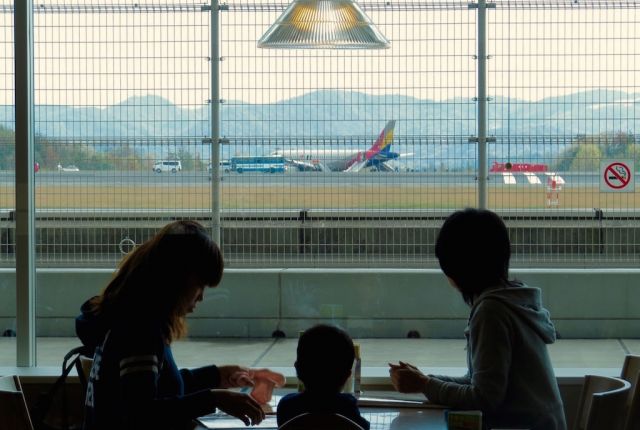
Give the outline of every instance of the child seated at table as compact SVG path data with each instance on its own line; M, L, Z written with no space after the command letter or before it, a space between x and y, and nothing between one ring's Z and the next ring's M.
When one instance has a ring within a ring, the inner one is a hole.
M277 407L277 421L279 426L299 415L306 413L334 413L342 415L368 430L369 422L362 417L359 412L356 399L353 395L340 392L350 375L355 356L353 341L345 331L335 326L320 324L305 331L300 337L297 348L297 358L295 365L298 378L304 385L304 391L297 393L288 394L281 399Z

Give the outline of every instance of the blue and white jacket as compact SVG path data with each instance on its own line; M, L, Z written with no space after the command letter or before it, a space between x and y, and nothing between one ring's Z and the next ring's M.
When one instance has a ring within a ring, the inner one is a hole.
M112 318L107 321L88 312L88 306L86 302L82 308L82 313L76 320L76 332L82 343L95 351L94 360L89 379L85 402L85 415L83 428L87 430L118 429L139 429L146 428L174 430L188 427L195 418L215 411L215 396L209 390L219 385L220 378L217 366L208 366L196 369L177 369L170 346L164 339L160 326L141 316L133 320Z

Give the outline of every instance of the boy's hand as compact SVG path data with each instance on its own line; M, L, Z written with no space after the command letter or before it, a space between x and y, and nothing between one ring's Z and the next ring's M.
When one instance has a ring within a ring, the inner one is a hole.
M429 377L425 375L416 367L408 363L400 361L398 365L389 363L389 371L392 384L397 391L403 393L424 393L427 384L429 380Z

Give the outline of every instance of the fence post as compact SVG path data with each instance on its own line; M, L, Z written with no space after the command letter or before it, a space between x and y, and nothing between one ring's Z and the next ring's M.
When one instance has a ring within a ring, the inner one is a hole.
M211 195L212 225L212 237L219 246L223 246L220 241L221 237L221 208L220 199L221 195L220 188L220 106L221 102L220 97L220 63L219 26L219 4L218 0L212 0L210 13L211 15L211 53L210 58L211 66L211 125Z
M478 62L477 69L477 133L478 155L478 208L487 208L488 204L487 196L488 188L487 134L487 100L486 63L487 59L486 48L486 0L479 0L477 6L477 58Z

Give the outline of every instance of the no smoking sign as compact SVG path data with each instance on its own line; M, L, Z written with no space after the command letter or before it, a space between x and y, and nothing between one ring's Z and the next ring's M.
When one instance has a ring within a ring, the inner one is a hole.
M600 191L607 192L635 192L634 179L634 165L633 160L602 160L600 166Z

